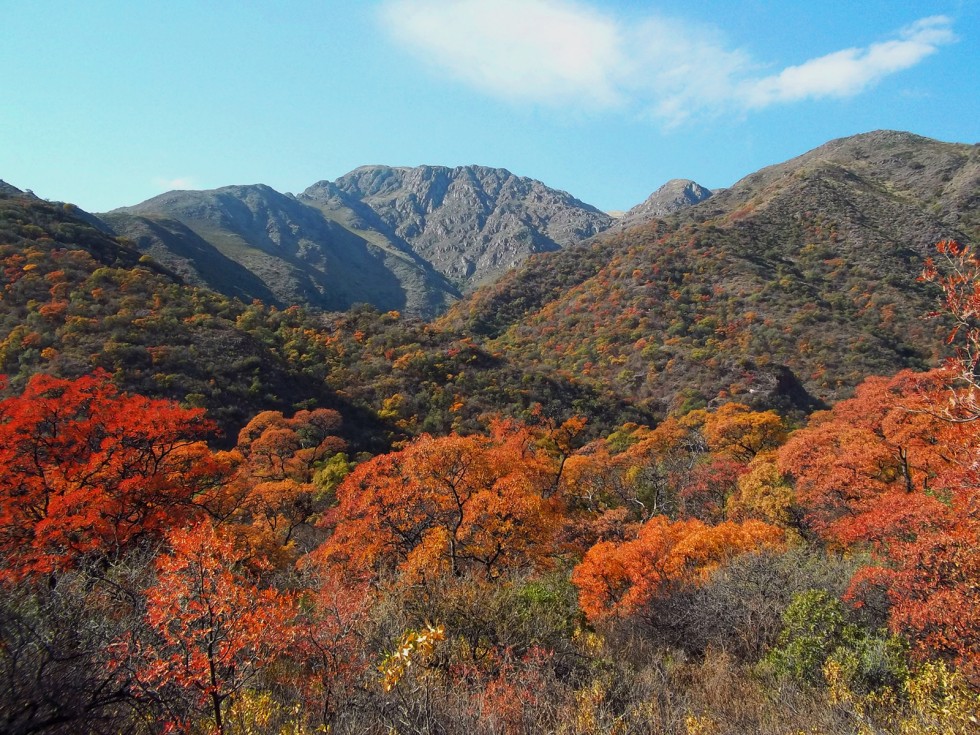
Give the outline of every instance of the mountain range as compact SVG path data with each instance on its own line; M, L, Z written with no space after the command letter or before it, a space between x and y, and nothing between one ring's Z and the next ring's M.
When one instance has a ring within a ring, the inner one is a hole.
M980 146L939 142L908 133L879 131L837 140L712 192L687 179L669 182L618 219L536 181L484 167L362 167L332 182L320 181L295 197L258 185L166 194L98 216L29 196L9 184L0 184L4 297L0 305L0 367L17 385L35 370L74 375L97 366L110 370L126 388L208 406L228 433L258 409L315 403L342 406L364 426L380 420L389 436L474 427L490 412L528 416L539 410L556 420L583 413L607 429L624 421L644 421L730 400L802 414L846 396L865 376L939 364L946 325L924 317L936 308L936 288L917 280L923 264L940 238L975 243L980 235ZM408 318L439 316L429 324Z
M733 397L750 403L776 385L785 385L791 402L834 402L865 376L936 364L944 326L923 317L936 308L936 291L917 281L924 261L941 238L975 243L980 232L980 146L942 143L906 133L879 131L831 142L790 161L761 170L703 201L667 217L599 236L588 245L531 261L452 309L444 324L483 335L489 347L528 362L540 362L565 375L586 375L662 413Z
M369 303L382 310L400 310L426 318L441 312L464 293L499 276L533 253L553 251L580 241L612 226L612 217L562 192L505 170L478 166L398 168L366 165L334 181L319 181L297 196L280 193L264 185L231 186L209 191L175 191L99 216L112 234L130 239L136 247L192 282L232 296L285 306L298 302L326 310L343 310L357 303Z

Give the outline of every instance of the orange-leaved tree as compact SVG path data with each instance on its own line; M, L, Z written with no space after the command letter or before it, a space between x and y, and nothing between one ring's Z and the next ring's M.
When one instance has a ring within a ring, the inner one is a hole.
M171 549L156 560L156 581L146 592L148 637L133 644L122 640L117 646L121 660L134 668L135 677L146 693L161 701L175 703L174 724L190 731L196 724L193 715L209 718L217 732L224 732L224 715L230 699L250 684L292 644L294 634L295 602L291 596L269 588L259 588L246 560L247 551L235 545L228 532L206 520L187 529L172 529L167 538Z
M805 510L807 523L822 535L841 544L866 543L881 549L947 523L951 511L942 480L971 462L964 440L973 431L965 425L946 422L934 410L948 402L948 372L915 373L905 370L892 378L871 377L858 387L853 398L838 403L832 411L814 414L806 428L795 433L778 453L779 471L794 478L798 499Z
M142 537L155 536L194 513L193 498L226 479L226 467L215 459L201 440L212 428L200 409L185 409L172 402L125 394L116 389L105 372L70 380L39 374L30 379L22 394L0 401L0 576L15 579L34 573L47 573L76 564L82 556L115 554L126 549Z
M722 563L742 553L781 546L784 538L782 529L754 520L742 523L726 522L716 525L709 525L696 519L672 521L665 516L656 516L641 526L635 539L622 542L603 541L593 546L573 572L572 581L578 589L581 608L590 620L631 616L659 597L665 597L680 587L701 582Z
M721 406L714 411L697 410L690 413L681 420L683 424L699 428L710 451L726 455L743 462L748 462L760 452L777 448L786 438L786 428L780 416L773 411L755 411L743 404L732 402Z
M374 601L369 584L345 579L342 570L313 564L301 564L303 588L299 595L298 613L294 630L294 643L287 654L293 665L293 686L309 712L317 714L324 731L329 731L333 719L349 697L353 696L365 671L377 663L364 642L364 631Z
M301 410L288 419L279 411L265 411L255 416L240 432L236 448L227 454L236 468L230 483L201 501L213 517L221 521L231 521L237 533L258 555L280 567L290 566L311 543L311 524L329 502L315 481L317 471L326 461L345 450L347 444L335 434L341 423L340 414L330 409Z
M777 464L777 452L768 451L757 454L738 477L736 483L737 488L735 493L728 497L726 505L726 515L731 520L744 520L752 518L785 528L791 528L797 524L795 500L793 489L788 481L779 471Z
M536 435L525 427L509 422L494 422L490 435L450 436L439 438L423 435L398 452L379 456L358 466L337 489L338 505L324 522L334 527L333 535L316 553L320 558L342 563L349 571L371 575L395 572L420 580L428 575L446 573L456 576L473 569L492 579L506 569L544 565L553 551L552 542L557 530L557 498L550 494L557 471L556 461L545 451L535 446Z
M980 303L980 260L956 243L944 242L937 247L947 263L943 274L930 261L923 278L938 282L945 294L945 312L956 324L948 340L958 343L957 357L943 369L924 373L902 372L892 378L870 378L856 390L855 397L811 418L809 426L795 433L779 453L779 470L795 479L797 495L809 525L833 543L870 550L876 563L857 574L850 593L859 600L869 584L883 588L891 601L890 624L895 631L909 635L920 653L952 660L976 682L980 682L980 535L980 473L976 459L980 446L980 416L976 373L980 341L976 314Z
M852 585L852 594L859 599L867 584L882 587L891 601L890 619L893 630L909 635L924 655L939 655L958 664L969 675L980 681L980 586L980 504L976 458L980 443L980 422L956 423L943 416L957 401L949 370L918 374L905 371L890 379L872 377L858 388L855 397L812 419L810 426L795 433L778 455L780 470L795 479L797 496L810 526L832 542L848 548L867 548L877 562L857 575Z

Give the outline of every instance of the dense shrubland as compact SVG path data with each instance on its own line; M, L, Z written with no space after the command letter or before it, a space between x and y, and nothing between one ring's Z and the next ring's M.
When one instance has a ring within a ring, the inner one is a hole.
M22 388L30 376L38 372L76 378L99 367L109 372L119 388L207 409L227 447L252 416L265 409L288 411L321 405L344 412L346 437L358 448L377 452L417 434L486 429L491 413L531 420L537 412L559 422L579 413L592 417L591 433L627 420L649 422L654 418L608 389L589 383L553 376L541 367L518 365L465 336L444 331L393 312L381 313L366 306L336 315L316 314L298 307L281 310L256 302L248 305L212 292L188 287L151 260L76 217L77 210L34 199L0 196L0 372L7 374L12 388Z
M809 417L697 396L664 416L634 409L593 382L557 378L513 363L473 339L364 308L330 318L242 303L183 287L173 276L51 204L0 198L4 206L2 364L9 377L0 407L0 725L4 732L685 733L972 733L980 707L978 451L978 261L950 242L924 276L942 288L958 357L942 369L866 379L850 398ZM739 340L703 309L713 299L679 273L674 286L691 314L670 340ZM559 277L554 288L574 290L597 264L587 261ZM518 339L501 324L483 324L498 340ZM613 340L594 370L618 356Z
M974 732L980 682L976 449L980 430L974 384L976 261L949 244L943 248L962 274L944 279L949 311L959 320L960 358L941 370L865 380L854 395L793 431L777 413L732 403L646 426L633 423L591 440L584 419L492 420L486 432L419 435L387 454L353 456L340 434L342 416L331 409L260 412L242 429L233 448L215 450L202 441L211 428L202 410L121 392L105 371L69 380L38 374L0 405L0 621L1 715L7 732L513 732L622 733Z

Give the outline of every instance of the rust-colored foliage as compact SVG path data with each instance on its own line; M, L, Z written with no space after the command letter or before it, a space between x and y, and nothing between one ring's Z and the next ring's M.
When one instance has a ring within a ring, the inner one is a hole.
M826 537L844 544L869 543L882 547L897 539L908 538L944 522L950 507L943 501L940 478L957 469L966 458L962 442L966 429L942 420L933 410L947 402L946 382L949 374L939 371L921 374L905 371L892 378L868 378L857 390L854 398L837 404L832 411L814 415L807 429L795 433L779 453L778 469L796 479L796 490L809 524Z
M693 466L681 479L679 495L685 515L695 517L710 523L720 522L725 519L727 501L736 492L739 479L745 469L745 465L726 454L711 454Z
M980 363L980 279L980 259L974 251L954 241L945 240L937 244L937 249L943 265L938 267L932 259L927 260L921 280L938 283L944 294L943 310L931 316L951 316L954 325L947 338L947 343L955 344L956 358L950 361L949 366L966 390L960 391L955 401L945 408L950 418L954 420L972 420L980 418L979 383L977 377L977 368Z
M154 635L152 642L139 645L137 677L151 691L180 691L187 694L186 701L199 712L208 716L219 733L224 731L223 713L228 699L256 679L257 675L291 645L293 638L294 601L290 597L271 589L260 589L251 578L245 564L247 552L235 546L230 536L206 521L187 529L175 529L167 536L172 550L156 560L157 582L146 592L147 606L146 621ZM178 724L189 726L190 718Z
M337 490L338 505L331 517L335 532L318 554L327 559L342 561L349 570L374 574L397 570L415 581L440 573L458 574L474 569L492 578L506 569L546 564L557 528L557 500L548 497L557 466L552 458L534 446L536 436L526 428L507 422L494 423L490 436L419 437L400 452L379 456L357 467Z
M266 411L257 415L240 431L236 448L231 454L236 458L237 468L232 482L211 500L210 509L235 523L245 542L261 556L279 566L289 566L303 549L297 549L297 536L302 528L307 527L323 509L324 501L314 481L315 471L322 462L347 448L345 442L334 434L341 424L340 415L334 410L318 409L311 411L299 411L291 419L276 411Z
M580 605L584 613L592 620L633 615L657 597L665 596L679 587L701 581L722 563L742 553L781 546L783 542L783 530L752 520L740 523L727 522L712 526L695 519L672 521L664 516L656 516L641 526L635 539L619 543L608 541L597 543L573 571L572 580L578 589Z
M355 583L344 579L337 569L318 569L316 565L303 565L307 575L302 579L306 584L300 596L299 614L296 619L294 642L287 654L296 665L295 686L309 711L318 713L325 726L336 713L344 699L371 662L363 645L362 627L368 617L373 598L366 582Z
M980 442L980 422L950 420L950 410L958 412L964 392L973 391L972 386L962 387L954 371L942 370L919 374L904 372L892 378L871 378L859 387L854 398L813 419L809 427L794 434L779 454L779 468L796 479L797 493L809 524L826 538L845 547L865 547L874 553L878 565L859 574L852 585L852 594L859 599L865 584L882 585L892 601L891 627L912 637L921 652L954 660L969 676L980 681L980 585L980 511L976 457Z
M39 374L32 378L21 395L0 401L0 555L3 577L16 579L25 575L46 573L75 564L82 555L119 553L143 536L156 535L193 513L192 500L201 492L224 480L224 469L199 439L212 428L199 409L185 409L172 402L119 393L104 372L69 381Z

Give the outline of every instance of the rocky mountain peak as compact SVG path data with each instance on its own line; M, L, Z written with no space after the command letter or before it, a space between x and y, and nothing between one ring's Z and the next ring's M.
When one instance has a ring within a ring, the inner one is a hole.
M300 195L300 199L335 211L340 205L357 213L356 224L411 249L461 288L468 289L493 279L536 252L557 250L608 229L614 220L603 212L541 182L516 175L505 169L471 165L454 167L424 165L416 167L361 166L333 182L319 182Z
M711 197L714 192L689 179L671 179L650 195L645 201L629 210L621 217L620 221L623 226L630 226L656 218L661 218L678 211L695 205Z

